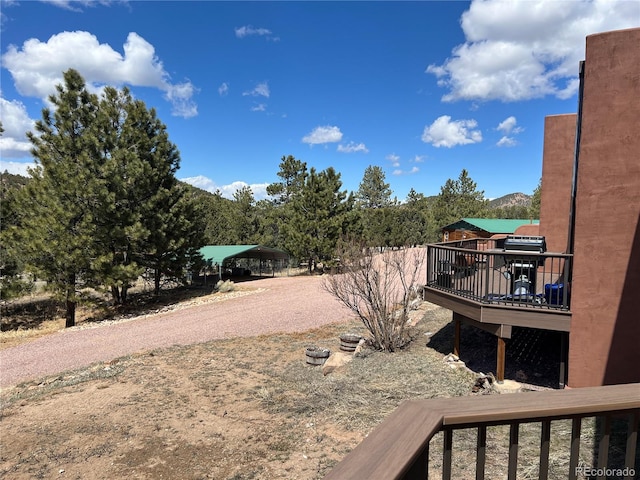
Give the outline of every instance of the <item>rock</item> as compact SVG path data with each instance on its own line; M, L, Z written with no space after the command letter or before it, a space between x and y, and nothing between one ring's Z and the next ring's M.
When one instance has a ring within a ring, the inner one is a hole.
M361 338L359 342L354 351L354 356L357 355L359 355L362 351L366 344L366 340L363 338Z
M520 392L522 389L522 385L515 381L506 379L502 383L498 382L493 382L493 387L495 391L501 394L514 393Z
M450 354L446 355L443 359L444 362L452 368L457 369L462 369L466 367L465 363L459 359L459 357L454 354Z
M491 386L493 382L491 376L487 376L480 372L473 387L472 388L472 392L482 394L490 393L491 389Z
M322 372L324 376L337 370L338 370L351 361L352 361L353 357L351 353L337 352L333 352L329 357L322 367Z

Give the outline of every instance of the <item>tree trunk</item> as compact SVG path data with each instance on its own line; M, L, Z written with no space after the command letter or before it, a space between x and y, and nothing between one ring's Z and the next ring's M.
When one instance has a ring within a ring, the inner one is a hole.
M119 287L114 285L115 286L111 286L111 292L113 300L116 305L120 305L122 303L122 299Z
M66 303L65 324L65 328L69 328L75 326L75 318L76 302L74 297L75 295L75 289L76 279L75 274L70 274L68 278L68 283L66 289Z
M159 295L160 287L161 274L160 269L156 268L154 271L154 295L158 296Z

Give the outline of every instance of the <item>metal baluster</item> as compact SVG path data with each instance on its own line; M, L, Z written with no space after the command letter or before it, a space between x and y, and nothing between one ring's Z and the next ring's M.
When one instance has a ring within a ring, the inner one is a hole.
M482 425L478 427L477 436L477 447L476 470L476 480L484 480L485 473L486 455L486 425Z
M551 424L550 420L543 420L541 426L540 456L539 471L539 480L548 480L549 460L550 440Z
M511 423L510 430L509 450L508 471L508 480L515 480L517 475L518 450L519 434L519 423Z
M445 428L443 432L444 437L443 460L443 471L442 476L443 480L451 480L451 474L452 452L452 439L453 433L451 428Z
M625 464L625 468L628 468L629 475L625 476L625 480L631 480L636 474L631 473L636 467L635 462L638 434L638 428L640 421L640 410L637 410L629 416L629 422L626 445Z
M580 445L581 423L581 417L573 418L572 425L572 431L570 453L570 457L569 474L568 476L569 480L576 480L577 476L577 470L579 458Z
M603 424L602 426L603 430L603 434L599 444L598 453L598 463L597 461L598 470L602 469L604 470L608 463L608 456L610 439L611 429L611 415L605 415L602 420ZM606 479L606 475L603 474L596 477L600 480Z

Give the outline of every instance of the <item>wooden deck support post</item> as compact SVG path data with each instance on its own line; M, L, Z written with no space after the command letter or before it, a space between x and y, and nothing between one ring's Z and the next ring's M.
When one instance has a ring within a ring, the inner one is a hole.
M568 365L568 342L569 332L560 332L560 361L559 384L559 388L564 389L567 383Z
M462 323L460 318L455 318L457 316L454 316L454 336L453 354L460 358L460 350L461 330L461 323Z
M504 380L505 372L506 343L503 337L497 336L497 354L496 377L497 381L501 384Z

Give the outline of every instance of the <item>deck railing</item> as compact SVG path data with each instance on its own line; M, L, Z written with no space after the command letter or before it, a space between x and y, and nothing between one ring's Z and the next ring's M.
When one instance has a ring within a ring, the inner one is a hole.
M520 426L532 423L540 423L537 461L538 479L550 479L550 443L555 436L554 427L558 420L566 419L571 422L570 441L563 445L569 459L567 471L558 478L637 478L638 425L640 420L640 384L623 385L501 395L415 400L406 401L325 476L325 480L370 479L391 479L421 480L429 478L430 449L435 450L432 439L441 431L443 440L441 459L438 464L442 479L452 479L452 455L455 447L453 431L463 429L476 429L475 459L464 457L465 464L475 461L475 479L485 479L487 455L495 446L487 438L487 427L502 425L508 426L508 450L504 459L508 480L517 479L519 446L524 439ZM590 417L601 418L597 449L591 453L594 465L580 463L580 444L583 419ZM622 452L615 452L622 462L613 462L609 454L612 438L611 425L621 415L626 421Z
M427 245L427 273L426 286L484 304L492 304L531 308L562 310L570 310L570 300L569 277L571 266L572 255L559 253L516 252L503 250L495 240L485 239L473 239L467 240Z

